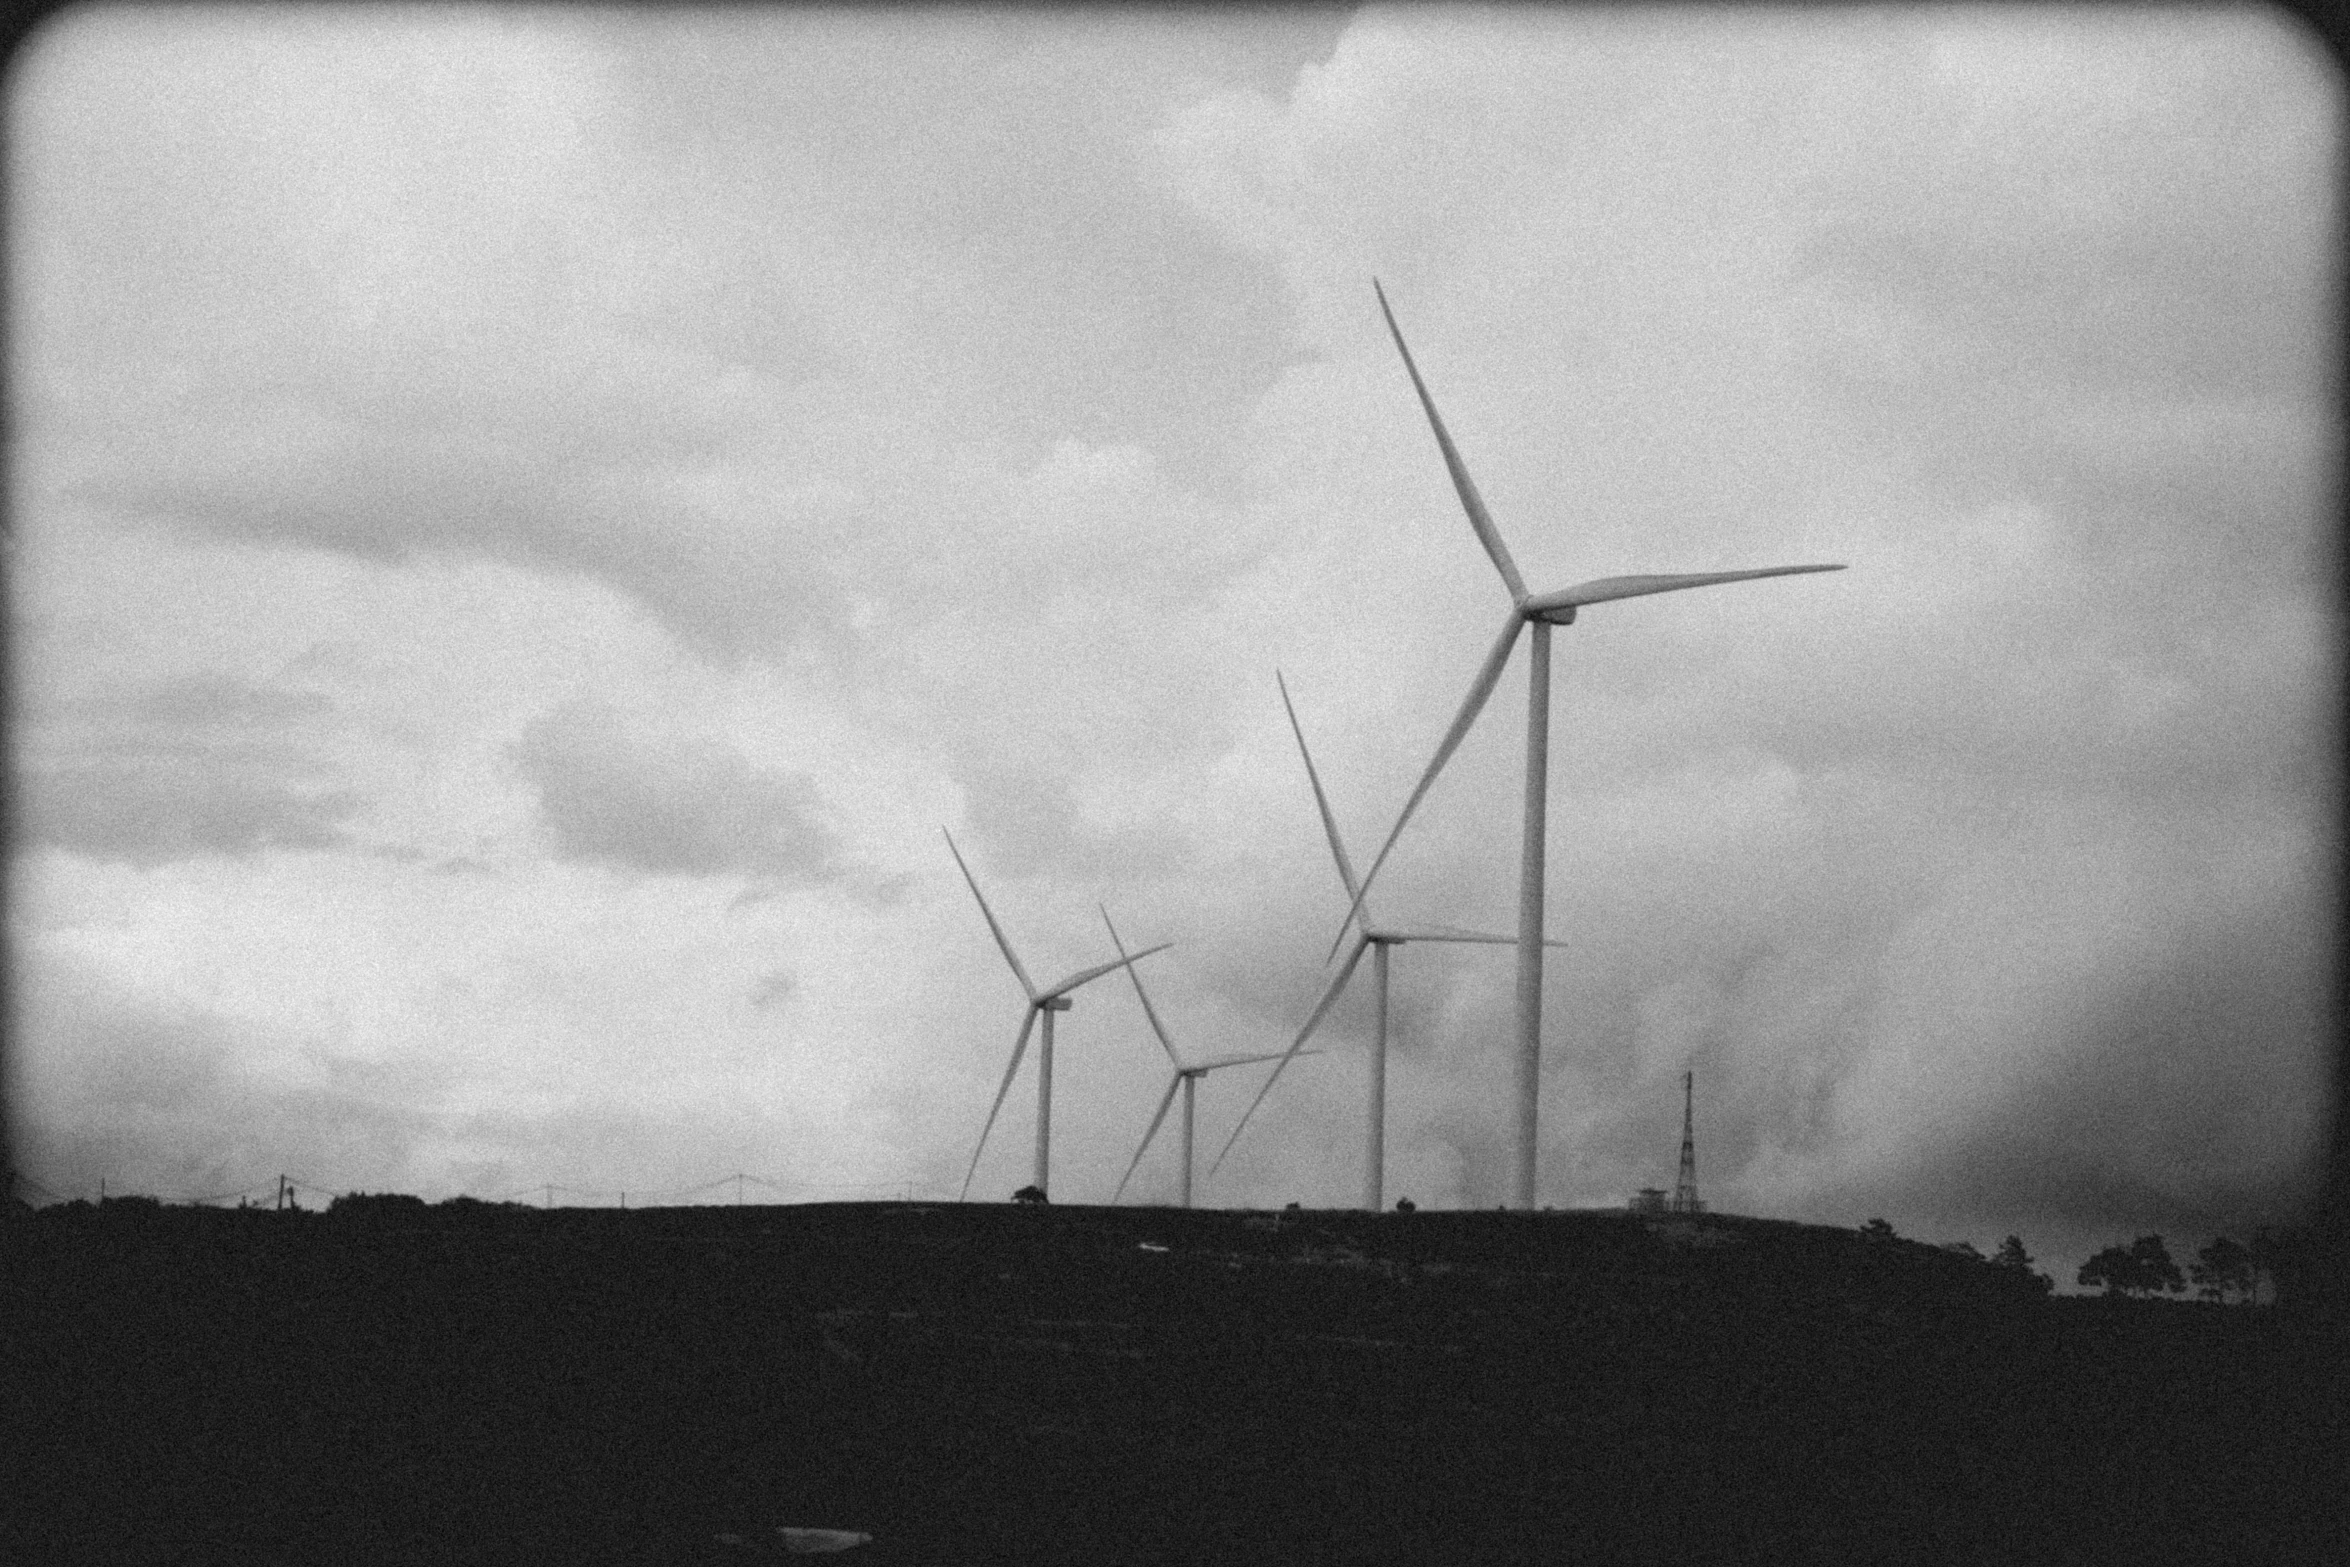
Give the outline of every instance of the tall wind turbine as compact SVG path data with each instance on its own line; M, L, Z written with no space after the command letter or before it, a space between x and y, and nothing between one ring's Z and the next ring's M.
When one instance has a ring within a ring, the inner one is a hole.
M1019 1067L1031 1031L1041 1015L1043 1023L1040 1053L1033 1184L1041 1191L1048 1191L1053 1034L1053 1014L1070 1009L1069 993L1096 978L1162 950L1170 943L1162 943L1136 954L1079 971L1046 990L1039 991L1019 961L951 837L942 826L942 832L978 903L996 942L1028 998L1028 1006L1006 1071L988 1116L958 1199L966 1197L984 1146Z
M1289 1049L1233 1130L1211 1171L1213 1175L1289 1060L1310 1037L1343 991L1366 950L1372 951L1377 995L1366 1121L1364 1206L1375 1213L1383 1204L1384 1099L1389 1011L1389 949L1414 940L1509 945L1517 938L1440 926L1408 928L1374 924L1320 781L1285 682L1278 670L1275 675L1292 730L1298 744L1337 871L1353 905L1349 918L1359 930L1355 946Z
M1112 1197L1115 1205L1162 1123L1180 1085L1184 1095L1181 1177L1181 1206L1191 1208L1196 1085L1208 1072L1229 1066L1287 1057L1281 1052L1221 1057L1210 1061L1187 1064L1164 1028L1130 959L1126 968L1149 1023L1176 1070L1136 1153ZM1124 960L1126 951L1104 906L1101 912L1116 949Z
M1517 1022L1515 1192L1517 1206L1530 1209L1535 1204L1541 1008L1551 627L1572 624L1580 607L1621 599L1759 578L1842 570L1843 565L1815 564L1696 574L1618 576L1596 579L1544 594L1530 593L1490 517L1411 357L1383 291L1374 279L1375 293L1474 533L1512 598L1507 618L1459 710L1356 893L1356 909L1404 826L1464 737L1500 679L1522 629L1531 626L1516 1002Z

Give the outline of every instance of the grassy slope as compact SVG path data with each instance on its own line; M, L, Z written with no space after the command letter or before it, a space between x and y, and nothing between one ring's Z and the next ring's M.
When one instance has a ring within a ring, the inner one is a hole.
M2 1236L8 1469L27 1505L0 1510L0 1558L50 1562L686 1562L754 1559L715 1538L791 1523L874 1533L851 1563L2023 1561L2330 1562L2344 1535L2341 1347L2277 1312L2039 1297L2016 1276L1916 1245L1764 1220L1641 1221L1620 1214L1237 1214L1138 1209L844 1206L615 1212L450 1209L298 1216L194 1210L48 1212Z

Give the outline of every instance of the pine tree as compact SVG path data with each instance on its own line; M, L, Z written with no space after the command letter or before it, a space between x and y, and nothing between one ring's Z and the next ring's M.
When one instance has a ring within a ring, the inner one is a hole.
M2034 1280L2041 1293L2046 1294L2053 1291L2053 1280L2050 1275L2032 1271L2032 1260L2019 1236L2011 1234L2005 1238L1996 1252L1989 1260L1992 1265L2014 1269L2027 1274Z

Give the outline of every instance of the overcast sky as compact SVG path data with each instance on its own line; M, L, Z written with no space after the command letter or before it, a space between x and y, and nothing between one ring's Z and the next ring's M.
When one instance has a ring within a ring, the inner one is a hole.
M747 1171L798 1197L956 1191L1024 1007L938 831L952 827L1024 961L1041 979L1110 957L1096 902L1139 944L1162 1016L1194 1052L1280 1049L1305 1016L1344 905L1273 681L1284 670L1357 858L1375 849L1484 654L1508 600L1462 516L1371 292L1378 276L1502 532L1536 590L1603 575L1845 560L1848 572L1600 606L1557 640L1542 1200L1594 1206L1673 1179L1683 1069L1696 1070L1700 1184L1722 1209L2048 1247L2275 1220L2307 1192L2326 1117L2339 673L2332 255L2342 96L2313 43L2257 10L858 12L83 8L52 22L17 60L8 98L16 838L10 905L19 1164L50 1191L229 1192L288 1173L336 1190L663 1189ZM1410 946L1397 955L1387 1191L1434 1207L1507 1196L1512 962L1506 949ZM1383 916L1513 928L1524 697L1520 661L1380 877ZM1355 1200L1369 1007L1358 997L1277 1087L1205 1199L1226 1205ZM1168 1071L1129 986L1113 975L1059 1022L1053 1196L1107 1201ZM1034 1095L1025 1066L974 1186L997 1199L1027 1179ZM1203 1164L1265 1070L1238 1068L1202 1087ZM1170 1201L1174 1150L1161 1145L1133 1191Z

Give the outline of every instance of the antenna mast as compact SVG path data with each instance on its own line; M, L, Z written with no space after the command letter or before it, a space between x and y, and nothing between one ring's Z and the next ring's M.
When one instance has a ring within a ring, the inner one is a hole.
M1671 1211L1678 1213L1702 1213L1705 1207L1697 1194L1693 1130L1693 1071L1685 1072L1684 1128L1680 1147L1677 1183L1671 1203Z

